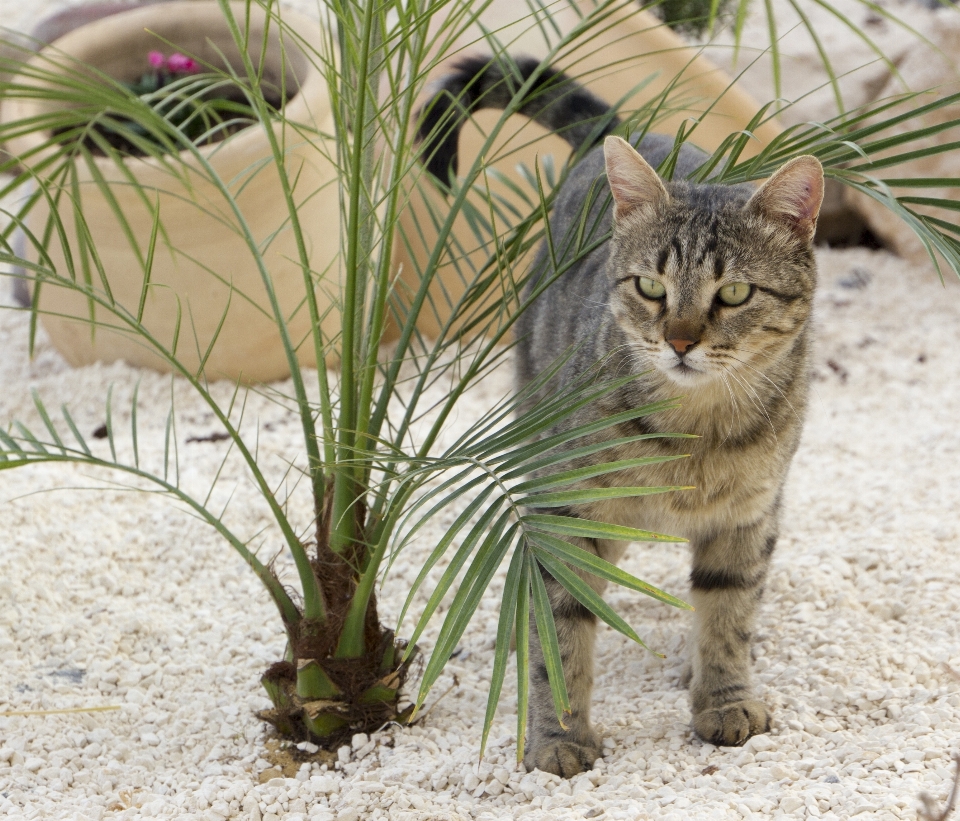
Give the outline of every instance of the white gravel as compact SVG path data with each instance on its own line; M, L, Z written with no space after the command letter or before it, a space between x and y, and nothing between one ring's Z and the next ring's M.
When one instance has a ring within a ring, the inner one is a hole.
M761 693L775 711L773 730L738 749L718 749L693 738L686 692L678 684L690 616L625 591L610 590L607 598L666 659L661 660L606 628L599 632L595 716L604 734L605 757L593 771L569 781L516 769L515 701L508 683L484 760L477 760L496 623L496 588L488 597L432 697L450 690L418 727L355 737L332 769L306 764L294 778L259 779L269 768L265 726L252 714L267 705L258 677L284 650L279 618L251 572L211 530L159 498L112 486L89 470L56 465L0 474L0 817L12 819L337 819L565 819L916 818L921 791L943 800L953 777L950 756L960 749L960 602L955 587L960 564L960 443L955 433L960 404L960 289L881 251L822 251L816 374L805 435L788 484L783 530L762 608L755 667ZM34 360L27 359L25 316L0 309L0 426L17 417L33 423L32 388L54 407L64 402L87 435L101 424L108 385L122 410L139 380L140 454L155 464L161 453L171 379L118 364L70 370L42 337ZM220 466L225 443L186 441L215 431L211 414L181 386L177 386L178 437L183 481L199 493ZM250 395L245 414L260 423L262 461L276 478L298 453L298 424L264 397ZM683 596L688 559L683 548L644 546L627 555L627 570ZM228 460L221 492L238 533L251 536L267 522L255 492ZM393 574L382 594L384 619L393 620L434 530ZM509 387L509 374L501 371L464 406L461 424ZM88 712L12 716L11 712L74 709ZM130 418L118 409L116 427L125 430ZM280 543L268 530L265 551ZM302 493L292 502L309 512Z

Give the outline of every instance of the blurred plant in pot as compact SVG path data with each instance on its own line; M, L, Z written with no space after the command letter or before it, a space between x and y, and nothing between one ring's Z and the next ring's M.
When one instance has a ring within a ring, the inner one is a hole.
M462 0L330 2L331 20L316 45L288 28L278 4L217 2L236 44L239 64L219 76L239 81L265 138L287 208L283 229L295 238L300 307L311 317L308 331L294 334L265 255L271 243L252 234L235 191L210 160L239 134L211 146L197 146L176 123L149 106L137 106L135 122L160 139L139 141L148 161L198 174L219 193L219 216L230 215L259 274L258 287L233 296L256 305L275 325L291 377L288 393L263 388L300 420L304 454L294 466L313 502L310 521L296 521L276 475L258 458L258 425L243 418L243 390L239 385L224 402L209 384L205 358L186 360L178 325L166 339L143 323L143 306L152 291L151 270L168 215L156 209L147 235L127 237L142 253L141 295L129 306L117 300L84 230L57 265L47 249L68 236L67 224L84 225L84 208L70 181L89 153L80 139L59 147L42 175L27 169L0 192L8 195L30 179L36 191L9 215L0 262L23 266L37 288L52 285L74 291L100 312L96 321L148 348L206 403L268 511L273 528L263 537L284 545L298 581L296 592L259 553L264 539L235 532L227 515L183 487L179 473L174 406L165 424L163 458L153 465L140 458L136 393L129 411L129 432L122 435L107 396L106 444L87 442L65 406L57 419L38 395L36 423L0 428L0 471L43 462L72 462L109 468L167 495L214 528L248 563L276 605L287 637L287 654L262 677L274 707L263 714L283 735L333 745L353 733L408 720L436 682L501 564L507 565L483 740L487 738L506 675L511 632L517 628L518 754L522 756L528 683L528 615L534 611L560 716L568 709L552 617L544 601L541 567L562 562L677 606L683 602L563 541L566 531L534 509L581 498L567 488L577 480L542 434L560 419L622 384L591 381L515 417L522 396L504 399L451 438L444 435L465 392L508 358L512 323L524 306L525 273L514 264L540 242L558 175L546 162L514 184L525 204L523 210L486 197L488 151L464 170L442 205L429 215L438 237L414 291L394 300L393 246L412 241L398 229L412 179L432 186L422 170L411 128L430 73L460 38L475 30L487 4ZM893 197L890 186L920 186L924 181L872 179L872 167L893 167L917 134L885 138L884 103L868 111L848 112L842 120L791 129L745 160L751 129L730 134L699 173L731 181L762 179L794 155L815 154L831 176L866 191L902 216L959 273L960 249L952 223L910 212L910 199ZM277 111L264 96L258 73L260 41L250 35L248 11L258 8L304 50L325 80L333 112L329 130L292 119L289 105ZM296 166L289 163L287 135L306 136L340 182L336 262L319 266L306 240ZM457 513L425 560L402 612L422 607L405 643L378 616L376 590L428 522L453 508ZM579 43L589 44L624 0L602 0L567 33L547 31L541 7L529 20L551 43L543 68ZM467 285L432 340L417 331L438 270L452 267ZM443 603L446 611L412 706L401 704L401 692L421 635ZM62 99L121 105L130 95L115 84L80 78L44 91ZM48 134L53 124L81 129L86 121L67 106L53 119L3 122L0 140L30 129ZM579 536L646 541L680 541L668 536L582 520ZM571 587L570 592L606 622L638 642L640 638L609 606ZM475 233L469 250L451 233L456 217L466 215ZM29 211L39 202L54 203L41 230L29 230ZM339 371L305 369L297 357L304 347L312 350L314 362L339 362ZM104 154L122 173L134 160L107 143ZM549 482L523 482L533 465L557 469ZM15 254L10 236L24 228L33 254ZM662 98L634 117L635 122L656 123ZM5 97L37 93L34 85L10 81ZM485 133L490 148L519 101ZM621 470L624 465L599 461L592 475ZM157 193L125 179L148 204ZM498 53L505 47L487 31L483 46ZM468 261L475 246L486 249L483 264ZM636 419L672 405L635 408ZM753 130L767 118L768 105L749 124ZM389 350L380 345L393 328L398 336ZM432 592L424 588L435 569L440 578ZM633 488L637 493L668 492L674 488ZM324 289L335 294L327 306L317 298Z
M650 10L667 25L684 34L699 37L719 23L725 21L730 15L734 0L643 0L642 5ZM736 10L738 17L745 15L747 3L742 0L737 5Z
M196 146L221 140L257 122L256 114L247 101L246 94L233 82L227 82L217 73L203 74L201 65L195 60L178 52L166 56L162 51L150 51L146 57L150 67L136 82L124 83L131 93L145 102ZM96 122L91 126L97 135L122 153L145 157L144 151L131 138L132 134L144 139L151 139L151 131L128 117L121 117L117 123ZM282 93L261 84L265 100L275 112L282 104ZM86 146L95 154L104 155L92 133L85 133L82 138Z
M261 264L270 270L272 287L291 334L299 340L309 334L312 320L304 303L298 243L311 247L313 265L332 271L316 292L325 334L340 328L330 304L338 292L337 245L329 239L339 223L338 171L322 144L334 127L327 85L311 58L323 41L316 21L287 11L287 26L273 25L260 7L232 4L233 13L244 15L245 45L253 73L246 75L238 46L217 3L176 1L125 11L70 32L21 64L8 65L2 111L5 144L39 187L23 210L25 234L44 237L51 222L49 213L67 199L80 218L60 220L63 229L20 250L28 263L77 274L89 283L95 276L112 300L137 315L138 322L188 367L212 376L255 382L285 377L290 371L275 322L260 296ZM32 290L39 318L55 346L73 366L120 359L169 371L167 359L113 322L107 311L63 279L33 277ZM139 95L149 51L170 52L174 39L179 52L205 69L200 73L164 73L165 86ZM291 196L304 229L295 233L287 222ZM315 365L314 346L299 346L300 363ZM286 186L275 168L275 144L282 146Z

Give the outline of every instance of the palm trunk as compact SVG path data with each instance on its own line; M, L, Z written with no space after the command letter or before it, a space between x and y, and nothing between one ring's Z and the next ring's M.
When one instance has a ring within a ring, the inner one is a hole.
M407 645L379 624L375 595L370 595L361 627L362 635L343 641L349 611L356 593L363 561L366 510L362 504L355 505L355 532L362 535L342 553L333 552L330 545L333 484L328 482L323 506L318 506L316 552L311 562L324 602L325 618L323 622L302 618L289 633L292 658L271 665L261 680L275 707L259 714L283 736L299 741L310 740L331 750L356 733L375 731L388 722L403 722L412 712L412 706L400 710L400 692L413 658L402 659ZM362 653L345 653L340 649L344 644L362 647Z

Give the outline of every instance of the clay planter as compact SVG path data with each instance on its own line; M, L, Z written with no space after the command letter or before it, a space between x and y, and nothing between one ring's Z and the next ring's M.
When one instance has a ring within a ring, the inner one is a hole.
M174 166L182 179L151 158L124 158L124 169L109 157L95 160L142 250L146 250L154 221L144 199L158 203L165 236L157 245L143 317L146 328L169 347L179 318L180 330L177 357L195 371L212 338L218 338L205 364L205 376L255 382L284 378L289 369L259 271L224 197L201 173L194 158L185 152ZM133 81L143 73L150 50L179 51L218 66L225 60L242 73L237 47L216 3L176 1L118 13L72 31L38 53L30 62L39 68L74 73L84 63L120 80ZM255 125L201 150L234 195L244 219L258 243L268 243L263 255L295 345L309 335L310 324L304 299L304 281L276 167L262 125ZM326 309L339 297L338 263L340 210L336 169L327 158L333 152L307 140L289 126L273 125L286 147L285 171L292 183L313 271L326 273L316 293L329 337L339 329L339 311ZM116 360L170 370L136 335L90 326L88 301L76 292L44 282L37 297L43 323L54 344L72 365ZM135 315L143 286L143 268L87 165L77 162L82 211L115 299ZM289 36L282 45L276 21L272 22L263 76L285 84L288 97L284 112L286 121L332 133L332 118L325 80ZM5 123L30 118L52 110L50 101L8 98L1 107ZM9 148L25 165L36 166L46 155L23 156L43 143L45 135L33 134L10 141ZM321 40L318 22L286 11L282 21L310 44ZM266 21L261 8L251 7L250 54L256 61ZM53 240L48 253L58 273L67 275L63 245ZM41 234L49 213L45 207L36 207L27 225L35 235ZM60 209L74 259L78 248L73 215ZM310 341L300 348L302 364L316 364ZM233 3L234 14L243 26L245 3ZM96 320L118 324L107 312L97 309Z
M673 135L684 122L688 128L698 121L690 142L712 152L730 134L746 128L761 106L733 84L731 78L652 15L627 2L610 13L604 25L577 46L568 50L554 63L611 104L620 104L624 116L659 98L678 75L681 79L651 130ZM397 295L413 294L419 284L418 274L429 259L438 235L430 211L444 217L449 209L445 199L429 181L423 178L410 195L410 204L401 216L401 226L409 244L398 243L394 252L395 269L402 271ZM516 169L521 162L530 170L553 154L555 168L561 168L571 153L570 147L560 138L518 114L507 124L486 156L498 158L487 164L508 180L533 194L533 190ZM480 18L482 23L510 45L510 53L545 57L549 50L542 29L530 22L528 6L509 0L495 0ZM420 332L434 339L451 316L450 305L464 294L465 286L458 271L448 260L439 270L439 280L430 287L430 303L435 310L425 309L418 322ZM480 110L460 134L459 161L461 175L472 165L501 112ZM489 258L490 247L479 248L466 217L459 216L452 231L460 248L475 249L468 254L474 266L480 266ZM552 22L561 32L573 31L581 21L572 4L554 4ZM744 158L752 156L781 130L770 121L754 131L756 139L743 153ZM525 213L529 209L504 183L492 176L484 180L490 190ZM480 29L465 36L453 47L469 53L490 53L475 44L481 35ZM532 252L513 267L518 278L532 259ZM590 0L577 0L584 15L594 7ZM484 305L503 293L494 287ZM480 200L473 201L482 214L489 211Z

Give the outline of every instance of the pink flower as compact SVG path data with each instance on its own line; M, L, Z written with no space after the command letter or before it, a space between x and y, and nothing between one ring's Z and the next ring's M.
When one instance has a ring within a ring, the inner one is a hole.
M150 65L155 69L163 68L166 62L166 59L163 53L159 51L150 51L148 54L148 60Z
M173 53L167 60L167 68L174 73L194 73L198 71L200 67L196 61L180 53Z

